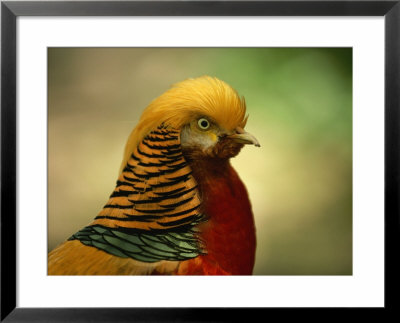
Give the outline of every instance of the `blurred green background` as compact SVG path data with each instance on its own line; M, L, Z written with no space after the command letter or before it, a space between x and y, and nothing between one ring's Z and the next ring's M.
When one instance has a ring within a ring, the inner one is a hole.
M257 233L257 250L254 274L263 275L352 275L352 50L348 48L48 48L48 151L49 155L48 230L48 249L52 249L92 220L106 202L115 185L126 139L138 120L142 111L152 99L160 95L173 84L187 78L205 75L215 76L227 82L246 98L249 120L245 129L258 138L262 148L246 146L232 162L248 189L255 217Z

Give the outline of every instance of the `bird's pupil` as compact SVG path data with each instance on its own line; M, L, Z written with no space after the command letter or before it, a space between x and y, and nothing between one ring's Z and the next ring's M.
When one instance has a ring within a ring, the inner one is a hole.
M202 120L204 121L201 121L201 125L204 129L205 128L208 126L208 122L206 120Z

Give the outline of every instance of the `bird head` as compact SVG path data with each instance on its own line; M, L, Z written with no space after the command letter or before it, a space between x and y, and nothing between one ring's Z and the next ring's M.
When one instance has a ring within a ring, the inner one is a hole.
M213 158L228 159L235 156L245 144L251 144L259 147L260 145L255 137L244 130L247 121L245 100L228 84L216 78L205 76L193 79L188 79L177 84L160 96L152 101L144 111L136 127L131 134L126 145L122 167L124 167L132 152L141 140L149 133L161 125L180 131L180 144L187 158L203 158L208 157Z

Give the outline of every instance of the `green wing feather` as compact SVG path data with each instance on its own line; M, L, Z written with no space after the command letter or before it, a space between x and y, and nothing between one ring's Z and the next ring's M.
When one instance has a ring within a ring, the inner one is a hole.
M118 257L129 258L144 262L156 262L162 260L179 261L191 259L203 254L201 246L195 236L195 231L175 232L168 232L163 231L159 233L148 234L148 232L124 232L117 228L113 228L97 225L92 225L84 228L69 238L69 240L78 240L88 246L92 246Z

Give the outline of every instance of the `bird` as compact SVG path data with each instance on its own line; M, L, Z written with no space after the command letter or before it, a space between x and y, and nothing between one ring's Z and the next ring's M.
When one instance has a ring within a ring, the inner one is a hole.
M245 99L232 87L218 78L206 75L195 78L190 78L175 84L146 107L126 143L116 185L107 202L92 222L71 236L48 254L48 275L252 275L255 260L256 244L256 229L250 199L245 185L231 164L231 158L235 157L245 145L261 146L255 136L244 130L248 118Z

